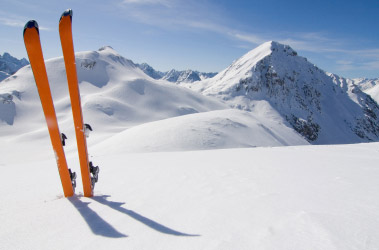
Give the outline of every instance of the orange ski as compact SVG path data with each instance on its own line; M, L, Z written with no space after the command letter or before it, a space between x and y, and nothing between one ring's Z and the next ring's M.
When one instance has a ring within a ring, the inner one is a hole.
M74 193L74 189L71 177L72 176L68 168L62 143L54 106L52 98L42 51L39 34L39 30L37 22L32 20L25 25L23 33L25 45L37 87L46 121L52 145L55 155L62 184L65 197L72 196Z
M83 186L84 196L89 197L93 196L93 187L98 178L91 178L90 163L88 159L87 144L86 142L85 129L83 122L81 103L76 67L72 33L72 10L68 8L62 15L59 22L59 31L65 65L68 84L71 102L74 123L76 136L79 159Z

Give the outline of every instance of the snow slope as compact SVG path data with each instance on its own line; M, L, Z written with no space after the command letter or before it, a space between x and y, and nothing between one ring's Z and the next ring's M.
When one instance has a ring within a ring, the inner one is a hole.
M369 94L378 104L379 102L379 78L373 79L361 78L357 78L355 79L350 79L353 83L354 84L358 86L361 90L367 94Z
M298 56L296 51L286 45L271 41L263 44L235 61L227 68L214 77L195 84L185 85L206 95L220 98L236 108L253 111L256 101L267 101L298 132L310 142L316 144L352 143L374 141L379 141L379 106L369 96L364 93L355 85L335 75L329 75L312 64L305 58Z
M269 146L304 145L309 143L302 138L292 129L282 124L286 122L276 118L279 116L272 110L267 110L260 114L232 109L227 109L200 113L177 117L144 124L126 130L111 137L95 146L93 153L94 155L116 152L140 152L163 151L178 151L246 147Z
M0 235L1 249L161 249L248 250L252 249L331 250L339 249L352 250L375 250L379 248L379 191L378 143L331 146L306 146L199 151L131 154L120 153L97 155L97 162L101 167L100 178L93 198L85 198L80 195L67 199L63 197L58 175L53 157L47 157L43 160L24 162L29 159L28 154L11 164L0 159L1 176L6 176L0 183ZM77 190L81 192L80 182Z
M369 89L378 85L379 85L379 78L370 79L366 78L353 78L355 79L350 79L351 81L362 89L362 91L365 91Z
M372 97L378 104L379 102L379 85L377 85L365 91L365 93L366 93Z
M110 48L106 47L99 51L77 53L78 76L81 90L83 108L86 122L91 124L101 132L112 130L112 126L124 128L137 124L192 113L201 112L218 109L229 107L216 100L211 99L183 88L177 87L162 81L153 81L148 77L129 60L122 57ZM41 108L32 73L29 66L20 71L12 77L3 82L0 88L0 92L3 100L7 99L16 110L12 119L3 119L4 113L0 114L3 121L1 125L9 131L12 127L6 125L19 126L24 127L24 122L43 124L44 119L41 113ZM58 58L46 61L48 75L58 116L63 128L70 122L71 114L64 65L62 58ZM107 123L106 127L100 126ZM32 129L28 125L27 129Z

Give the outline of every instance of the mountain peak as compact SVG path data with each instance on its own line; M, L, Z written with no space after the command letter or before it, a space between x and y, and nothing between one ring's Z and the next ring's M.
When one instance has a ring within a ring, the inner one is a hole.
M9 53L5 52L3 53L3 57L0 53L0 81L1 81L6 78L13 74L18 70L24 66L29 64L29 62L24 58L20 59L20 60L10 55Z
M298 53L294 50L288 45L283 44L276 41L269 41L262 44L256 48L247 53L248 54L255 54L264 52L268 54L274 53L285 54L293 56L296 56L297 54Z
M116 51L112 48L114 47L109 46L109 45L105 46L104 46L98 49L98 51L111 50Z
M108 54L117 55L115 56L120 56L120 54L112 47L108 45L109 46L104 46L98 49L98 52Z
M256 48L250 51L235 61L227 68L221 72L215 77L216 81L222 82L227 84L222 87L223 89L231 87L240 81L239 79L249 78L253 73L258 64L262 64L263 63L269 65L273 61L283 65L288 62L289 59L299 60L303 60L304 58L297 57L297 52L290 47L289 45L285 45L275 41L269 41L262 44Z
M288 55L295 56L297 56L297 52L290 47L289 45L285 45L275 41L271 41L268 43L271 43L271 51L274 52L280 53L284 53Z

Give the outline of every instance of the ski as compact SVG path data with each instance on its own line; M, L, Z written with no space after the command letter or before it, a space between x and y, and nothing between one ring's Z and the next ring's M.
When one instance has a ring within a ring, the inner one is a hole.
M83 187L84 196L89 197L93 196L93 188L98 179L98 167L96 172L92 167L92 163L89 162L88 155L85 131L86 129L83 120L82 110L80 96L79 86L77 76L74 50L72 32L72 19L73 13L71 9L67 9L61 16L59 23L59 31L62 48L66 71L67 78L70 97L72 110L79 158Z
M73 196L74 192L74 178L75 173L71 173L68 167L59 130L57 119L52 97L43 56L39 33L39 28L37 22L31 19L25 26L23 32L24 41L27 52L40 98L49 133L57 164L65 197Z

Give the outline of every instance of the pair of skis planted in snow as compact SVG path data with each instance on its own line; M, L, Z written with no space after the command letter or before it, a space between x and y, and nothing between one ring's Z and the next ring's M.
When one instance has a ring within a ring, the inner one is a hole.
M63 147L63 143L59 129L56 115L48 79L45 65L40 41L38 25L36 21L32 20L26 24L23 32L24 40L30 63L34 76L41 102L57 163L65 197L72 196L76 185L76 174L72 172L68 167ZM65 65L72 110L79 158L83 185L84 196L89 197L93 196L93 188L98 179L98 172L99 168L92 165L88 158L85 130L87 124L83 124L83 119L77 75L72 35L72 10L70 9L64 12L61 17L59 23L59 31Z

